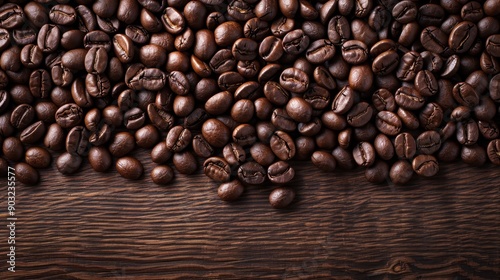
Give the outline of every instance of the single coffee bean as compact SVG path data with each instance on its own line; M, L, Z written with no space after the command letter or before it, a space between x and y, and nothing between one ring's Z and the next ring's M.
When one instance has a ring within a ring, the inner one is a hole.
M275 156L271 149L268 145L258 142L257 141L250 149L250 154L253 159L259 164L263 166L268 166L272 164L274 162Z
M392 72L398 67L400 59L396 51L392 50L388 50L378 55L374 60L372 64L372 71L377 75L386 75Z
M478 121L478 127L480 132L483 137L489 140L497 139L500 135L500 130L498 126L495 122L491 121L486 122L484 121Z
M312 114L313 107L312 109L312 107L307 101L300 97L292 97L288 102L286 106L286 111L287 113L294 121L299 122L305 123L310 121Z
M472 107L476 106L479 102L479 97L477 93L472 86L465 82L458 82L453 88L453 98L454 98L456 102L460 103L462 105Z
M30 90L33 96L39 98L45 98L49 97L50 92L52 88L52 85L50 75L46 70L42 69L37 69L39 70L36 70L31 73L29 82Z
M82 126L74 126L69 132L66 139L66 150L71 154L78 155L82 156L88 154L89 140L89 132Z
M105 49L101 47L92 47L86 54L84 62L85 66L85 70L89 73L103 74L106 69L108 64L108 57L107 53Z
M207 158L213 155L214 154L214 150L210 145L203 137L200 133L197 135L193 136L192 142L192 146L194 153L198 156L203 158Z
M325 151L315 151L311 156L311 160L313 164L314 165L319 169L325 172L331 172L335 170L336 166L336 161L333 155Z
M158 166L157 166L152 170L150 175L153 182L159 185L166 185L170 183L173 179L174 175L173 169L170 167L166 165L160 165Z
M434 153L434 152L438 151L441 145L441 139L439 133L435 131L431 130L432 131L426 131L420 134L416 139L417 149L420 153L429 155Z
M246 158L246 154L244 149L243 149L241 145L234 143L231 142L224 146L223 151L223 155L228 164L232 166L239 165L245 162Z
M30 125L32 122L35 116L35 112L34 108L30 105L26 104L22 104L18 106L12 111L10 118L10 122L12 126L18 129L23 129Z
M409 162L405 160L399 160L393 164L389 172L389 176L391 180L394 184L401 185L408 183L411 179L413 175L413 169Z
M184 174L189 174L187 175L194 173L197 169L198 167L196 159L193 154L189 151L181 151L183 152L175 153L173 156L173 162L175 167L179 173Z
M192 135L190 131L191 130L186 129L181 126L174 126L168 133L166 139L167 148L173 152L179 152L185 149L190 143L192 139Z
M55 123L54 123L49 126L45 135L43 143L44 143L45 147L54 151L56 151L61 150L65 148L65 140L66 138L64 132L62 128L59 124Z
M279 161L272 164L268 167L267 174L269 179L272 183L279 184L284 184L290 182L293 178L295 174L294 170L287 162L283 161Z
M436 103L431 102L424 106L424 107L420 113L419 118L420 122L420 126L426 130L430 130L437 129L441 124L443 120L444 115L443 111L440 106Z
M127 179L134 180L136 180L140 178L143 173L144 169L142 163L138 160L136 158L130 157L120 157L116 162L115 167L118 173L123 177Z
M266 172L264 168L262 166L255 162L248 162L241 165L238 169L238 178L244 183L254 185L262 184L265 180L266 176Z
M374 140L374 148L378 156L384 160L389 160L393 158L394 154L394 146L389 138L389 137L384 134L380 133L381 134L378 134Z
M61 174L68 175L76 173L80 167L82 163L82 157L67 152L63 152L57 159L56 162L56 166L58 170Z
M14 166L15 172L15 178L20 182L27 185L34 185L38 183L39 181L39 174L37 170L26 163L19 163Z
M52 159L50 154L45 148L41 147L32 147L26 150L25 159L26 163L27 163L34 168L39 169L48 168L50 165Z
M329 40L336 45L343 44L347 40L349 39L351 35L351 31L350 26L348 21L344 16L336 15L331 18L328 23L327 35Z
M387 135L393 136L397 134L401 131L402 125L401 119L395 113L388 111L381 111L377 113L375 121L376 126L378 130Z
M434 156L430 155L418 155L413 159L412 164L413 169L417 174L421 176L428 177L434 176L438 173L439 169L439 166L437 160Z
M135 138L137 146L143 148L151 148L157 144L160 140L160 135L156 127L150 124L149 124L139 129L135 132Z
M212 146L220 148L227 144L231 135L228 127L223 123L219 120L211 118L207 120L203 123L202 130L202 134L209 144Z
M425 104L425 100L418 92L415 88L411 87L403 86L398 89L395 94L395 100L398 105L405 109L410 110L416 110L421 108Z
M272 150L277 157L282 160L288 160L292 159L295 155L296 150L295 145L292 139L286 132L281 131L277 131L273 133L270 139L270 146Z
M289 206L293 201L295 197L295 193L291 188L285 187L281 187L274 189L271 193L269 197L269 201L272 207L277 209L281 209Z
M19 137L19 138L23 143L28 144L33 144L37 142L44 136L46 128L44 122L42 121L38 121L29 126L22 131Z
M188 128L189 129L197 129L201 128L202 124L209 118L209 116L206 111L200 108L195 108L189 115L184 118L184 127Z
M449 51L448 42L448 37L446 33L439 28L434 26L427 26L423 31L420 36L420 41L423 47L427 50L436 53L441 54L445 52Z
M473 145L478 141L479 137L479 128L476 121L475 121L471 119L465 121L457 123L457 127L456 132L457 139L460 144L468 146Z
M114 137L108 147L111 154L116 157L122 157L126 155L132 151L135 147L135 139L133 135L129 132L128 132L122 131L124 132L118 132Z
M347 121L351 126L356 127L360 127L364 125L369 122L372 117L373 113L373 110L371 106L366 102L360 102L352 107L352 108L347 114Z
M111 166L112 162L112 158L110 153L108 149L104 147L100 146L101 147L91 147L89 151L88 158L89 163L93 170L97 172L106 172Z
M410 133L405 132L400 134L394 139L394 146L396 154L400 159L412 159L415 154L417 150L417 144L414 138Z
M415 87L422 96L427 97L435 95L438 92L439 88L438 83L435 77L432 73L431 71L426 70L422 70L417 73L417 74L415 78Z
M461 145L454 141L445 141L438 152L437 155L438 160L444 162L454 162L459 157L461 149Z
M285 51L286 52L290 54L295 55L299 54L303 52L308 48L310 41L309 37L308 36L304 34L304 31L300 29L296 29L287 33L283 39L282 44L283 42L283 47Z
M462 146L461 154L461 158L463 162L472 166L476 166L477 167L481 166L485 164L487 160L487 154L485 150L482 146L476 145L472 145L470 146Z
M217 182L227 182L230 180L231 170L230 165L223 158L217 157L212 157L210 158L206 159L203 165L204 174L208 177Z
M62 106L58 109L55 115L56 122L63 128L71 128L77 125L82 121L83 117L83 112L81 108L77 105L73 103L69 103Z
M366 142L361 142L353 148L353 157L356 162L359 166L363 166L367 167L372 165L375 161L375 151L373 147L370 143Z
M269 101L274 104L280 106L282 106L286 104L290 98L290 93L278 83L273 81L269 81L265 83L263 91L264 91L264 94Z
M487 155L491 162L496 165L500 165L500 141L499 139L495 139L495 140L490 141L487 147Z
M138 129L144 125L145 121L145 116L144 112L140 109L136 107L125 112L123 119L125 127L128 129L133 130Z
M448 42L450 49L457 53L464 53L468 51L471 47L475 40L478 33L477 26L473 23L469 21L462 21L453 28L451 32L449 37Z
M18 162L22 160L24 153L24 148L22 143L18 138L14 137L9 137L3 140L2 150L4 158L11 161Z
M375 91L372 96L372 104L374 105L376 110L381 111L395 111L396 107L396 101L395 103L394 95L389 91L386 89L382 88Z
M311 106L313 110L322 110L328 106L329 105L330 97L330 92L325 88L318 85L312 84L309 88L303 95L304 100L308 102ZM345 104L348 105L350 104Z
M401 60L398 68L396 74L399 79L405 81L410 81L415 78L417 73L423 68L423 60L419 53L411 51L402 56Z
M223 183L218 187L218 195L221 200L226 201L232 201L236 200L241 196L244 191L244 187L238 179L229 182Z
M1 6L0 7L0 17L2 20L0 23L0 28L11 29L21 26L25 21L25 14L23 10L19 5L11 3L7 3Z
M248 124L242 124L233 129L232 138L234 142L241 145L242 146L246 146L253 145L257 139L256 135L256 131L254 127Z

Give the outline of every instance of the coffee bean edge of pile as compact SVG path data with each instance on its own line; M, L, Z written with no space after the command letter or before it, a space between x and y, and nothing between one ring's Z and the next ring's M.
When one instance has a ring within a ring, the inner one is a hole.
M55 164L60 173L67 175L79 172L85 157L94 171L107 172L113 166L122 177L133 180L143 178L143 164L130 154L139 148L149 149L155 166L149 175L155 184L170 184L175 173L192 174L200 169L198 161L203 158L202 168L206 176L219 183L218 196L225 201L238 200L247 185L273 184L277 187L270 192L269 201L274 208L285 208L294 201L295 192L290 182L296 174L289 160L307 160L326 173L363 166L367 181L374 183L390 181L396 184L407 184L415 174L429 178L439 172L439 162L454 162L459 158L470 165L481 166L488 161L500 166L500 1L433 0L429 1L359 0L308 1L302 0L70 0L0 1L0 114L1 176L6 176L9 165L15 164L16 179L27 185L39 184L39 171L52 165L52 154L56 154Z

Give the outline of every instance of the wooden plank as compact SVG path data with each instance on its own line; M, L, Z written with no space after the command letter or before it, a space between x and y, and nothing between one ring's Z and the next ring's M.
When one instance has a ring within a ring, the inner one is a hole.
M103 174L93 172L87 165L75 176L63 176L51 169L42 172L42 184L35 187L18 185L16 195L18 220L16 224L16 274L7 272L4 260L0 279L185 279L189 278L218 279L246 278L281 279L402 279L500 279L500 179L498 167L471 168L463 164L445 165L435 179L416 178L409 186L395 186L388 183L376 185L365 182L362 168L349 172L321 173L308 163L293 162L297 174L292 184L297 192L297 198L291 209L275 210L269 206L268 196L272 186L248 187L240 200L234 203L226 203L219 200L216 193L217 185L201 174L186 176L177 174L175 182L167 187L152 184L148 174L141 181L127 181L113 171ZM139 154L147 174L154 168L145 151ZM4 187L0 197L4 210L7 193ZM1 226L0 236L8 236L7 227ZM0 217L5 223L7 214L3 210ZM1 178L1 185L6 186L6 178ZM1 248L8 248L5 239Z

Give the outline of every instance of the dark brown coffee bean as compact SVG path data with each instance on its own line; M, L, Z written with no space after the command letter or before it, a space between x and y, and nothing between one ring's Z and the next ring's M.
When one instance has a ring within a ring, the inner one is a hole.
M372 96L372 103L378 111L395 111L396 107L396 103L394 97L392 93L385 89L382 88L375 91Z
M351 126L356 127L360 127L364 125L369 122L372 117L373 113L373 109L372 108L368 103L364 102L360 102L352 107L352 109L348 112L347 117L347 121Z
M2 18L2 21L0 23L0 28L11 29L18 27L24 23L25 21L25 14L20 6L16 4L11 3L7 3L1 6L0 7L0 18Z
M347 40L349 39L351 35L351 31L350 26L348 21L345 17L337 15L338 16L333 16L330 20L329 19L327 32L328 38L332 43L336 45L343 44Z
M230 165L223 158L217 157L213 157L206 159L203 165L204 174L208 177L217 182L227 182L230 180L231 170Z
M395 100L398 105L405 109L410 110L416 110L421 108L425 104L425 100L413 87L409 87L403 86L398 89L395 94Z
M420 36L420 41L423 47L427 50L436 53L441 54L445 52L449 51L448 42L448 38L447 34L437 27L433 26L427 26L423 31Z
M438 83L434 75L430 71L426 70L422 70L417 73L417 74L415 78L415 87L419 92L422 96L427 97L435 95L438 92L439 88Z
M416 142L414 138L410 133L405 132L400 134L394 139L394 146L396 154L400 159L408 159L408 160L412 159L415 154L417 150L417 146Z
M35 111L33 107L31 105L27 104L22 104L18 106L12 111L10 118L10 122L12 126L18 129L23 129L27 127L31 124L34 119L35 115Z
M112 43L114 52L117 58L123 63L129 63L134 57L135 51L132 40L127 36L123 34L116 34L113 38Z
M295 171L294 170L287 162L283 161L277 161L269 166L267 170L267 175L269 179L272 183L279 184L284 184L289 182L293 179L295 175Z
M65 152L58 157L56 161L56 166L59 172L65 175L76 173L80 167L82 162L82 157Z
M26 44L22 49L20 55L20 59L22 64L26 67L31 68L35 68L39 66L42 63L43 59L43 55L42 51L37 45L31 44Z
M274 162L275 156L272 150L268 145L258 142L257 141L250 149L250 154L253 159L259 164L263 166L268 166L272 164ZM244 151L243 154L244 155ZM244 160L244 156L243 157Z
M349 73L348 83L350 87L357 91L364 92L368 92L373 85L374 78L373 80L373 73L371 67L368 65L364 64L362 65L356 65L352 67Z
M281 106L286 104L290 98L290 93L285 89L278 83L273 81L268 81L264 86L263 90L266 97L270 102L276 105Z
M437 155L438 160L444 162L455 162L459 155L461 150L461 145L454 141L445 141L442 145Z
M318 85L312 84L309 88L303 95L304 100L311 104L311 107L315 110L322 110L328 106L330 99L330 92L325 88Z
M490 141L487 147L487 155L491 162L496 165L500 165L500 141L499 139L495 139L495 140Z
M7 137L3 142L2 149L3 155L6 159L11 161L18 162L22 160L24 153L24 148L22 143L18 138L14 137Z
M221 200L226 201L232 201L236 200L241 196L244 191L244 187L238 179L229 182L223 183L218 187L218 195Z
M456 84L453 88L453 98L454 98L456 102L460 103L462 105L472 107L478 105L479 101L479 97L477 93L472 86L465 82L461 82Z
M19 137L19 138L23 143L28 144L33 144L37 142L44 136L46 128L44 123L42 121L38 121L29 126L22 131Z
M278 209L280 209L288 207L293 201L295 197L295 193L291 188L285 187L281 187L274 189L271 193L269 197L269 201L272 207Z
M165 110L159 108L154 104L152 103L147 106L147 111L149 118L153 124L157 127L162 130L168 130L173 126L174 122L174 117L170 114L165 111Z
M65 140L66 138L63 130L59 124L55 123L52 123L48 128L43 142L46 148L56 151L61 150L65 148Z
M389 138L384 134L380 133L381 134L378 134L374 140L374 148L378 156L384 160L389 160L393 158L394 154L394 146Z
M226 145L225 145L223 149L223 154L224 158L229 164L233 166L242 164L246 159L246 155L244 150L241 145L240 145L236 143L230 143Z
M437 160L434 156L430 155L418 155L413 159L412 164L413 169L417 174L421 176L428 177L434 176L438 173L439 169L439 166Z
M352 156L352 153L349 151L340 147L336 147L332 152L332 156L333 155L337 163L337 166L341 168L342 169L349 170L354 168L355 164L355 162Z
M439 133L435 131L425 131L418 136L416 140L417 148L417 149L420 153L429 155L434 153L434 152L438 151L441 145L441 139Z
M448 42L450 49L457 53L462 53L466 52L470 49L476 38L478 31L477 27L474 23L467 21L463 21L456 25L452 30L449 37Z
M69 132L66 139L66 149L70 154L84 156L82 155L87 155L89 146L89 132L82 126L74 126Z
M202 124L209 118L209 116L206 111L200 108L195 108L189 115L184 118L184 127L188 128L189 129L197 129L201 128Z
M423 60L419 53L411 51L403 55L400 61L400 63L396 73L397 77L401 80L406 81L410 81L414 79L416 75L423 67Z
M307 101L300 97L292 97L288 102L286 106L286 111L287 113L294 121L299 122L305 123L310 121L312 114L312 107Z
M135 147L135 139L133 135L129 132L118 132L114 137L111 142L108 148L112 155L116 157L122 157L131 152Z
M134 180L135 180L139 179L142 175L144 170L143 166L141 162L135 158L131 157L120 157L116 162L115 166L118 173L123 177L127 179Z
M333 155L325 151L315 151L311 156L311 160L314 165L319 169L325 172L331 172L335 170L336 166L336 161Z
M361 142L353 148L353 157L356 162L359 166L362 166L367 167L372 165L375 161L375 151L373 147L370 143L366 142Z
M238 177L241 182L248 184L254 185L258 185L264 183L266 176L266 172L264 168L262 166L255 162L249 162L242 164L238 169Z
M399 56L396 51L392 50L388 50L378 55L374 60L372 64L372 68L373 72L374 73L378 75L386 75L390 73L396 69L398 67L400 59Z
M398 160L397 162L393 164L389 172L389 176L391 180L394 184L401 185L408 183L411 179L413 175L413 169L409 162L405 160Z
M166 146L166 145L165 141L161 141L153 148L150 155L151 155L151 159L154 163L161 164L165 163L171 158L173 154Z
M210 145L203 137L200 133L197 135L193 136L192 142L192 146L194 153L198 156L203 158L207 158L213 155L214 154L214 150Z
M440 106L436 103L428 103L422 110L420 113L419 118L420 122L420 126L426 130L430 130L437 129L441 124L443 120L444 115L443 111Z
M191 130L186 129L181 126L174 126L168 133L166 139L167 148L173 152L179 152L185 149L190 143L192 139L192 135L190 131Z
M310 40L308 36L304 34L303 30L297 29L287 33L283 39L283 47L285 51L286 52L293 55L299 54L306 50L309 46Z
M181 151L183 152L176 153L174 154L172 162L174 163L175 169L180 172L178 173L185 174L193 174L198 168L198 164L195 157L193 155L190 151Z
M479 167L485 164L487 160L487 154L485 150L482 146L476 145L472 145L470 146L462 146L461 154L461 158L463 162L473 166Z
M295 155L296 150L295 145L292 139L286 132L281 131L277 131L270 137L270 146L274 153L279 159L284 160L288 160L292 159Z
M39 147L31 147L26 151L25 158L26 163L27 163L34 168L39 169L41 169L49 167L52 159L50 154L45 148Z
M466 121L460 122L457 123L457 128L456 132L457 134L457 139L460 144L468 146L475 144L479 138L479 128L475 120L466 120Z
M227 11L228 15L235 19L239 21L245 21L255 17L255 15L253 11L253 5L241 0L234 0L229 3L227 7Z
M379 111L381 112L377 113L375 122L378 130L387 135L389 135L393 136L397 134L401 131L402 125L401 119L395 113L388 111Z
M134 130L138 129L144 125L146 118L144 112L140 109L135 107L125 112L123 119L125 127L128 129Z
M157 166L152 170L150 175L153 182L160 185L166 185L170 183L173 179L174 175L173 169L170 167L166 165L160 165L158 166Z
M112 162L112 158L110 153L107 148L103 147L91 147L89 151L88 158L89 163L93 170L97 172L106 172L111 166Z
M39 181L40 180L38 171L26 163L19 163L14 166L15 172L15 178L20 182L27 185L36 185Z
M211 118L207 120L203 123L202 130L202 134L209 144L212 146L220 148L225 146L229 140L231 134L228 127L223 123L219 120Z
M499 137L500 135L500 130L498 126L495 122L491 121L487 122L483 121L478 121L478 127L480 132L483 137L489 140L495 139Z

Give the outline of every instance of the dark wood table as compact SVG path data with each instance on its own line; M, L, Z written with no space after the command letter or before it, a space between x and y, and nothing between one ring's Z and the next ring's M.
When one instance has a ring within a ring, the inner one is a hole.
M278 211L269 207L268 198L272 186L248 187L239 202L225 203L217 198L217 185L201 174L186 176L177 174L175 182L168 186L157 186L148 177L153 166L144 151L138 153L144 163L147 176L141 181L127 181L113 171L101 175L91 170L87 163L76 176L62 176L53 169L42 171L42 184L34 187L16 185L16 273L7 272L6 261L8 228L0 226L2 265L0 279L207 279L422 279L500 279L500 168L492 166L473 168L460 163L442 166L439 175L432 179L415 178L409 186L395 186L389 183L377 185L366 183L362 169L322 174L308 163L295 162L297 176L291 184L297 190L297 197L291 209ZM7 186L6 178L1 178L2 221L6 224Z

